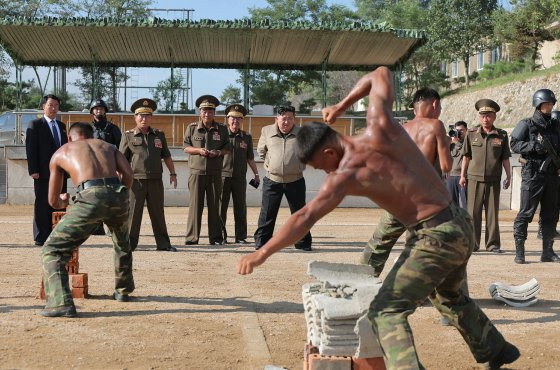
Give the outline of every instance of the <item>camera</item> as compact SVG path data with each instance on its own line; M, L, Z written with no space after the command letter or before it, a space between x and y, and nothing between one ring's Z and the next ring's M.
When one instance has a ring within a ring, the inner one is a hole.
M449 125L448 128L449 126L448 136L454 138L452 137L456 137L460 139L461 139L461 132L457 130L456 130L454 125Z

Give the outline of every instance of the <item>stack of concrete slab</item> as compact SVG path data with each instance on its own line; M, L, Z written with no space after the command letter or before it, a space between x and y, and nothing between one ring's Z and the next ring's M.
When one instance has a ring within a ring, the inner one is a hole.
M367 316L369 305L377 293L381 285L381 279L374 277L374 269L366 265L360 265L310 261L308 268L308 274L316 278L321 282L304 284L302 293L307 329L308 342L319 349L319 354L323 356L350 356L358 358L366 358L381 357L382 353L374 334Z
M527 307L537 302L539 300L535 297L540 290L540 285L536 279L534 277L526 283L519 285L509 285L499 282L494 283L489 286L489 291L493 299L507 304L514 307Z

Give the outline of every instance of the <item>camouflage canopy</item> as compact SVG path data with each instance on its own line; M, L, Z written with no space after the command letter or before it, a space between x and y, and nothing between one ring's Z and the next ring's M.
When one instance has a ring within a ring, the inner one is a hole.
M256 22L249 20L167 20L156 18L139 19L83 18L47 18L0 18L0 42L12 58L21 65L42 66L62 66L75 67L95 64L99 66L132 67L248 68L255 69L370 70L376 66L397 66L405 62L413 51L425 41L424 31L392 29L383 24L355 22L323 22L319 23L276 21L267 20Z

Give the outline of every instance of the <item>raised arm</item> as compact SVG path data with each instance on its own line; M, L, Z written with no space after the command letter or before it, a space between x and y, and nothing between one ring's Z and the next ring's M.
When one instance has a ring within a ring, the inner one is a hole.
M322 112L324 121L331 124L353 104L362 98L369 95L369 104L367 114L367 123L368 127L376 122L372 118L376 117L380 110L391 112L394 99L394 92L392 79L392 75L388 68L384 67L380 67L372 72L367 74L361 78L347 96L338 103L332 106L324 108Z

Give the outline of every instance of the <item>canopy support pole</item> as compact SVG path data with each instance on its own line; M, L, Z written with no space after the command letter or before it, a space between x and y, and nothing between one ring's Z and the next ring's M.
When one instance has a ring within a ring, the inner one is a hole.
M327 105L327 76L326 71L328 63L328 59L330 54L330 49L329 51L322 63L322 71L321 75L322 85L322 98L321 96L322 102L322 108L325 108Z
M170 47L169 50L169 55L171 63L170 74L170 79L171 85L170 83L171 103L171 114L174 114L175 96L175 88L174 67L174 58L173 51Z
M250 89L249 91L250 73L250 64L249 57L247 59L245 68L243 72L243 104L245 108L249 111L249 97ZM250 55L250 49L249 51L249 55Z

